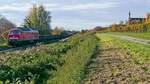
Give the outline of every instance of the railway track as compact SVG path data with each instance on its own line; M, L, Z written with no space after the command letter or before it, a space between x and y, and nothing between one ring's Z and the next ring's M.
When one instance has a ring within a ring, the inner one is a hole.
M25 50L25 49L37 46L38 45L33 45L29 44L31 45L27 45L16 47L9 47L4 49L0 49L0 53L5 52L11 52L19 50Z
M11 52L19 50L25 50L25 49L34 47L44 44L49 44L51 42L52 43L57 42L61 41L60 42L68 40L69 37L65 37L67 38L53 40L44 42L39 42L35 44L24 45L17 47L10 47L2 49L0 49L0 53L5 52Z

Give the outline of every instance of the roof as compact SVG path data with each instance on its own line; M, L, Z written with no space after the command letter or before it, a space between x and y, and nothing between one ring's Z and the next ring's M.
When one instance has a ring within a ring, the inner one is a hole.
M11 30L20 30L24 32L39 32L36 30L32 30L34 29L28 28L18 27Z
M145 20L147 18L130 18L130 20Z

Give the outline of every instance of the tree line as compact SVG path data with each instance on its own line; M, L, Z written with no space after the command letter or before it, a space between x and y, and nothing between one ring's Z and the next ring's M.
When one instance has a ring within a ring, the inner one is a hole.
M146 23L142 23L130 24L125 23L127 24L113 24L108 27L102 27L98 26L94 28L94 31L107 32L138 32L136 33L141 32L139 33L146 32L150 32L150 23L148 23L144 22Z

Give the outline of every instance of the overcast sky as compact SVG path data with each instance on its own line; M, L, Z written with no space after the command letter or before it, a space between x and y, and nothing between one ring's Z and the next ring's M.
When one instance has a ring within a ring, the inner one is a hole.
M127 21L129 9L130 10L133 17L145 17L146 15L146 13L150 12L150 0L0 0L0 13L14 23L18 25L18 26L22 24L26 15L28 14L29 8L31 8L33 4L43 4L49 12L50 11L51 11L52 21L52 27L59 26L63 27L66 29L76 30L94 28L92 27L99 26L104 26L119 22L122 20L125 21L126 19Z

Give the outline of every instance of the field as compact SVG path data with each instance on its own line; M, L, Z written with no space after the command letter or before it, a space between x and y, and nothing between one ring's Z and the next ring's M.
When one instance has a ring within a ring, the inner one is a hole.
M23 50L19 50L11 52L0 52L0 84L18 83L25 84L81 84L107 84L114 83L121 84L128 83L135 84L139 83L146 84L150 83L150 56L149 58L150 52L150 46L140 43L133 42L126 39L121 39L114 35L122 35L119 33L79 33L69 37L67 41L63 41L46 44L43 44ZM123 36L127 34L122 34Z
M91 34L77 34L77 35L70 37L68 41L66 42L61 42L45 45L41 45L37 47L30 48L22 51L8 52L4 53L0 53L0 79L3 84L8 83L26 83L31 84L29 83L40 84L44 84L48 82L53 84L56 83L58 84L59 83L61 84L63 82L66 84L74 83L78 83L81 79L81 78L84 73L84 67L89 60L92 55L94 55L97 48L97 39ZM70 78L70 81L67 80L67 78ZM57 83L58 78L60 81ZM81 50L85 49L84 50L84 51ZM80 67L79 65L80 63ZM65 78L64 76L65 74Z
M150 52L150 46L145 45L137 43L131 42L124 40L122 40L113 36L112 33L105 33L101 34L97 33L96 36L99 38L100 42L100 52L96 57L92 58L91 62L87 67L87 72L86 70L87 76L86 74L84 81L83 79L83 83L88 84L108 84L112 83L119 84L123 84L127 83L134 84L140 83L138 84L146 84L150 83L150 56L149 58Z

